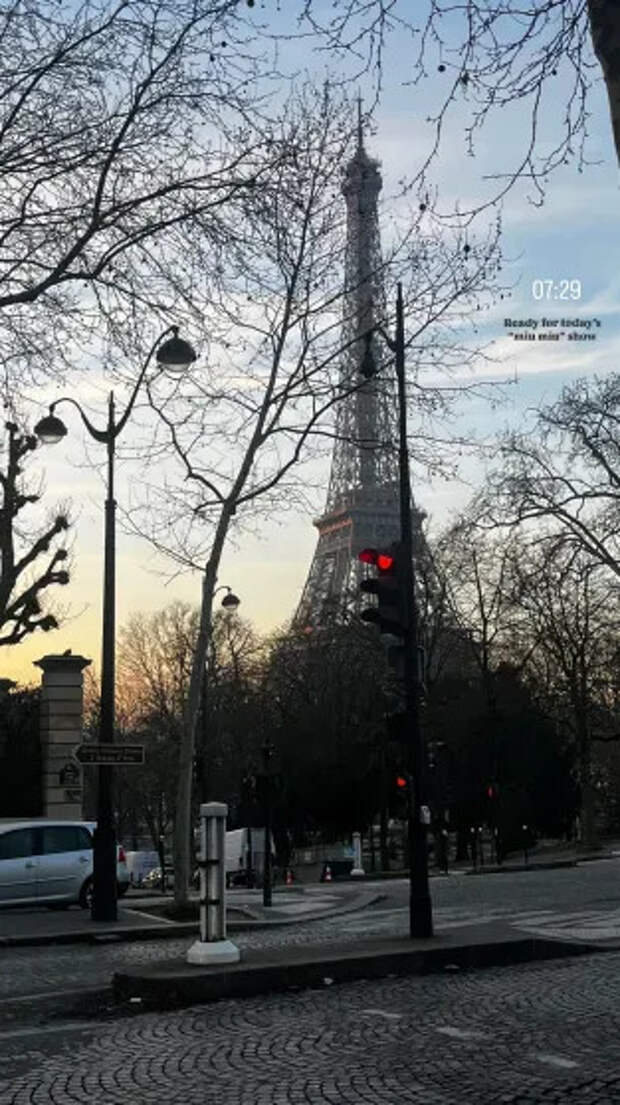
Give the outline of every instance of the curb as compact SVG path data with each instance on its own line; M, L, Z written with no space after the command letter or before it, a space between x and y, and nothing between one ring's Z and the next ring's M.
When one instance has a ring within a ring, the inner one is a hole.
M457 943L458 939L439 936L430 947L422 941L401 940L359 947L337 948L327 946L290 949L278 960L277 953L256 951L245 953L240 962L229 966L201 968L176 960L133 971L115 972L112 984L114 997L119 1006L139 1007L144 1011L172 1009L224 999L249 997L296 988L310 988L363 979L376 979L396 975L417 975L440 971L503 966L533 961L585 955L599 949L587 944L532 937L524 937Z
M51 934L24 934L0 937L0 948L39 946L60 944L83 943L94 945L138 941L152 939L178 938L193 936L199 931L199 921L175 922L169 920L159 925L155 923L147 927L132 926L112 927L95 931L84 929L76 931ZM385 894L378 893L364 895L349 903L322 911L284 918L227 919L227 929L228 933L256 931L303 924L360 911L387 899Z
M34 1023L47 1028L52 1020L76 1018L95 1019L100 1020L106 1016L118 1016L118 1009L115 1003L111 984L104 986L75 988L63 991L38 992L34 994L18 995L0 1000L0 1032L4 1027L14 1031L22 1025L32 1026Z
M476 876L488 874L496 874L522 872L572 867L576 867L580 861L574 859L561 860L542 862L532 862L520 864L513 864L491 865L480 868L470 868L463 871L463 874L470 876ZM599 858L613 858L611 857L596 857Z
M525 871L554 869L568 867L575 867L585 862L617 859L612 853L605 852L596 854L591 853L564 859L533 861L520 864L510 863L499 865L489 865L484 867L466 869L462 873L468 875L477 875L521 872Z

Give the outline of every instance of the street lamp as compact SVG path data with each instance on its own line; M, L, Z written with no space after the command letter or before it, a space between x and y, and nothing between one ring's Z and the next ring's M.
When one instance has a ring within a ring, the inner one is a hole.
M67 402L76 407L89 434L97 441L107 445L107 495L105 503L103 614L100 723L100 743L114 744L115 646L115 531L114 462L115 443L130 415L150 361L154 353L159 366L174 372L184 372L197 357L190 344L178 337L178 327L172 325L160 335L149 351L124 413L116 420L113 391L109 396L107 426L102 430L94 426L78 402L71 397L63 397L50 404L49 412L35 427L35 433L43 443L56 444L68 433L64 423L54 412L59 403ZM117 874L116 842L112 803L112 766L108 764L98 766L97 823L93 843L93 892L91 914L93 921L115 921L117 917L116 888ZM162 341L169 334L173 335Z
M377 372L371 343L374 331L379 333L394 356L398 389L399 437L400 542L403 555L403 568L406 611L406 630L404 636L404 675L407 729L411 736L406 746L409 772L413 780L412 792L409 799L408 822L408 837L410 868L409 916L411 937L429 937L433 934L431 901L429 892L426 818L427 814L424 791L425 758L424 741L420 721L420 678L419 673L417 607L415 599L415 577L413 559L410 476L407 435L407 414L405 380L405 346L402 286L399 282L397 288L395 336L393 340L380 326L373 327L365 334L366 344L359 370L364 379L371 379Z
M232 592L231 588L225 585L223 585L214 591L214 596L223 589L224 589L228 592L223 598L221 602L221 607L228 609L236 609L240 604L240 599Z
M201 800L203 804L208 802L207 739L207 672L205 663L202 679L201 698L202 726L202 747L199 759ZM237 595L233 593L230 587L226 585L222 585L214 590L213 597L223 590L227 592L222 599L221 606L228 611L231 612L239 606L241 601Z

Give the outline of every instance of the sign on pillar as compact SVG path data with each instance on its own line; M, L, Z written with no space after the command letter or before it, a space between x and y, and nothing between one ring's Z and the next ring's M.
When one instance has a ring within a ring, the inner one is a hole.
M215 965L237 962L241 959L239 949L226 938L226 889L225 866L225 841L227 805L223 803L209 802L200 805L200 828L201 850L199 863L200 873L200 938L189 949L186 956L188 964Z

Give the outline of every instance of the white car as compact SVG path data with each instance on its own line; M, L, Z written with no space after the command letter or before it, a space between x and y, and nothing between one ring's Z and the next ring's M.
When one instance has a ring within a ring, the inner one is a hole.
M45 904L51 907L64 907L76 902L88 909L92 898L93 845L92 831L97 823L47 818L15 819L0 819L0 906ZM125 893L129 885L129 877L122 845L117 845L117 891L119 896Z

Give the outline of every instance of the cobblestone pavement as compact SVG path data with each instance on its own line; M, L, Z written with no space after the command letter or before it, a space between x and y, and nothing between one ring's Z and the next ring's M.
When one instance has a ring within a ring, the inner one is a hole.
M56 1026L25 1037L0 1032L0 1102L4 1105L358 1105L618 1105L620 1101L620 953L494 969L351 983L307 991L222 1002L172 1013L128 1016L109 1023Z
M505 918L522 931L535 934L597 940L620 939L620 860L588 864L571 870L541 871L513 876L499 875L433 880L432 889L436 927L446 927ZM90 945L79 944L0 949L0 1016L2 1002L22 995L37 994L88 986L108 986L116 969L184 955L194 937ZM233 939L240 948L267 948L290 944L322 943L378 935L404 935L408 930L408 908L403 904L408 886L400 882L394 904L316 922L234 934ZM388 892L391 884L385 883L382 888Z

